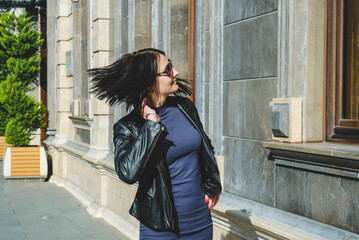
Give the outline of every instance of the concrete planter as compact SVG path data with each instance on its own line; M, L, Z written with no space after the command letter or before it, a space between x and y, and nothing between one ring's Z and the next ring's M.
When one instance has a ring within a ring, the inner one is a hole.
M4 178L46 178L48 170L46 153L43 147L7 147L4 156L3 162Z
M11 146L5 142L5 138L4 136L0 136L0 159L3 159L4 157L5 149L9 146Z

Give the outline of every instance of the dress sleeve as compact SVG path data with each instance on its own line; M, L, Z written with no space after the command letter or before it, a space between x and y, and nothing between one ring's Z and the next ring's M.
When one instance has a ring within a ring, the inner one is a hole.
M128 184L132 184L136 182L143 172L160 135L164 128L161 124L148 120L146 120L144 124L140 130L136 138L130 131L126 124L120 121L114 125L114 144L115 148L114 155L114 162L116 171L120 179Z

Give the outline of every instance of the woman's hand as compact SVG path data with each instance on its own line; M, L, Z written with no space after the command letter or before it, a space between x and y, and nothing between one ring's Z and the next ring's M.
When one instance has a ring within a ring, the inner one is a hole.
M208 208L211 209L216 205L220 197L220 194L217 195L217 196L210 198L206 193L205 195L205 199L208 204Z
M151 108L147 105L147 98L144 98L141 105L141 111L142 117L146 120L150 120L158 123L160 121L160 117L157 115L155 110Z

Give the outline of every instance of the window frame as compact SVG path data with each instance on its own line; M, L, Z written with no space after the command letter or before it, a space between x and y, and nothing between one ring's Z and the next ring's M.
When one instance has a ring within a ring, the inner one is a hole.
M325 69L324 73L325 97L326 100L325 107L326 114L324 114L325 118L325 138L327 141L331 141L347 143L359 143L359 120L347 119L343 118L343 79L344 49L344 0L325 0L325 24Z
M195 84L195 48L196 42L195 44L196 24L196 1L194 0L188 0L188 5L189 9L188 16L188 29L189 27L188 36L188 79L190 79L190 88L192 89L192 93L189 97L195 104L195 91L196 93Z

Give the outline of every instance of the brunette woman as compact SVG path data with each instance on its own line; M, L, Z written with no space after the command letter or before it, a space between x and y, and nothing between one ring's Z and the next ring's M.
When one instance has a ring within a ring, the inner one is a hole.
M89 74L93 77L92 91L100 99L106 99L110 105L117 103L125 102L128 109L133 109L130 113L118 121L114 126L114 144L115 148L114 159L116 171L120 179L128 184L132 184L138 181L138 190L129 213L140 221L140 239L191 239L195 240L204 239L212 239L213 230L210 210L217 204L221 191L220 177L211 142L205 133L196 108L190 100L182 95L188 95L192 92L187 86L185 81L178 78L179 73L161 50L149 48L126 54L113 64L103 68L89 70Z

